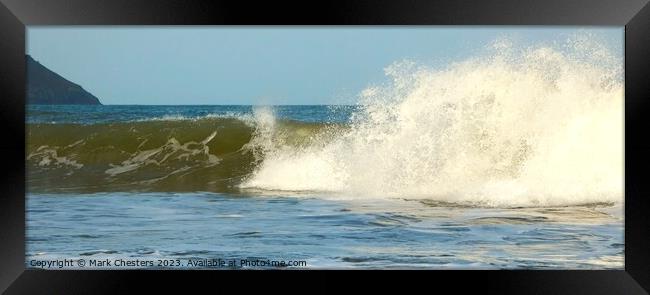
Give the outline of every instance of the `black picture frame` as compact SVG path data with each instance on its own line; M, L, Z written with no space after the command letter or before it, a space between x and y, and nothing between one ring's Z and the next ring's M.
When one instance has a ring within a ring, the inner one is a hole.
M473 289L494 291L499 293L534 294L646 294L650 288L650 216L647 212L650 202L650 182L645 177L650 158L646 114L650 99L650 5L647 0L517 0L463 1L389 0L357 1L251 2L247 1L99 0L0 0L0 125L3 133L0 145L3 167L0 172L0 289L9 294L27 294L128 293L135 286L175 287L187 291L197 283L226 282L235 276L257 275L273 281L274 286L305 280L330 281L359 276L329 271L259 271L45 271L25 269L25 27L31 25L431 25L546 25L625 26L625 270L590 271L578 270L441 271L401 272L401 287L432 286L441 290L445 285L455 290ZM395 271L372 271L368 280L375 287L393 286ZM179 279L192 281L179 284ZM327 287L318 283L318 289Z

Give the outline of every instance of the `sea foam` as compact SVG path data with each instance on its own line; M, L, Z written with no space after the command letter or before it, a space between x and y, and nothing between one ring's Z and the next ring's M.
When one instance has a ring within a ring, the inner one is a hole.
M407 61L398 62L386 68L385 72L391 79L390 84L366 88L359 97L360 111L354 115L351 127L329 136L314 139L310 144L297 147L274 143L269 134L273 133L272 112L267 109L256 110L256 116L262 124L258 124L254 143L264 155L256 171L241 184L242 188L290 191L326 191L353 198L377 198L390 197L431 199L444 202L467 203L489 206L541 206L598 203L619 203L623 201L624 167L623 106L624 90L622 61L590 36L576 36L559 45L517 46L505 39L495 41L482 53L442 68L431 68Z

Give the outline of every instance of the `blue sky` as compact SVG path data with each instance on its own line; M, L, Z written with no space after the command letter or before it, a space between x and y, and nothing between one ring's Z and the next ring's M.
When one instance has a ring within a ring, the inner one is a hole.
M498 38L507 37L524 44L531 43L561 41L578 30L586 31L601 38L613 51L623 55L623 27L617 27L411 27L147 27L51 27L30 26L28 30L27 52L43 65L81 86L98 97L105 104L154 104L167 105L190 104L343 104L354 103L358 92L369 86L385 82L384 68L394 62L406 59L429 65L442 65L477 53L488 43Z

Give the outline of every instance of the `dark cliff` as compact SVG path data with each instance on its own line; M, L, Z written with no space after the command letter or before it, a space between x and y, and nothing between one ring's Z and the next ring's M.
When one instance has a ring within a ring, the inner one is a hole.
M97 105L101 104L98 98L86 91L80 86L67 80L56 73L48 69L36 61L30 56L26 54L27 72L27 104L76 104Z

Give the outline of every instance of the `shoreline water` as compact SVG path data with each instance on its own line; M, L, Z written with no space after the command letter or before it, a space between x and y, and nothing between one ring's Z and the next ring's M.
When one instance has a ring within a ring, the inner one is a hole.
M182 260L184 264L177 266L125 266L120 269L198 269L185 264L190 259L258 259L307 261L307 266L293 268L439 269L623 269L623 206L597 207L493 208L447 207L432 206L418 200L329 200L321 196L306 195L286 197L265 195L242 197L211 193L100 193L65 195L27 195L27 244L26 267L33 260L78 259L91 260ZM104 265L85 268L104 269ZM226 266L207 269L231 269ZM79 269L76 265L65 269Z

